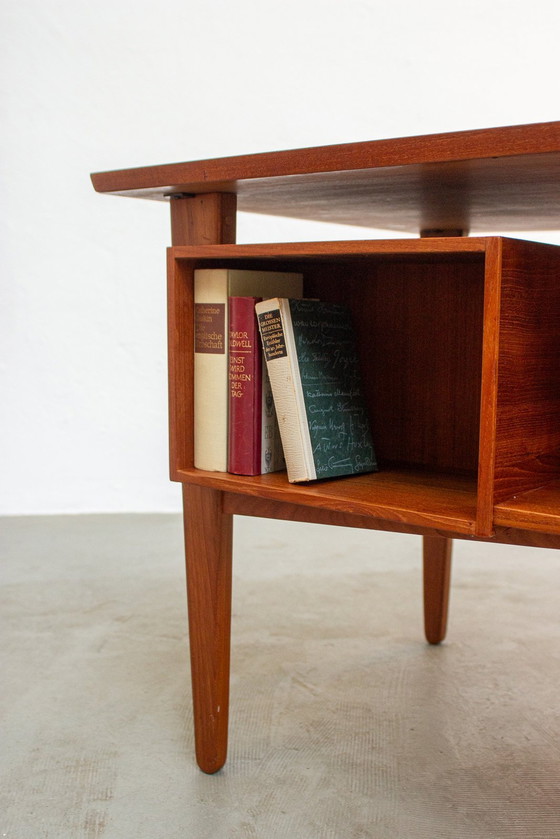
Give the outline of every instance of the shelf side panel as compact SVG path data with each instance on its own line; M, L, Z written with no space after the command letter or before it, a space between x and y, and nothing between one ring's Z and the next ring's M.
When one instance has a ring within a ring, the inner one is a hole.
M171 249L168 253L168 354L169 398L169 447L171 480L179 480L177 473L180 468L192 467L194 460L193 415L194 369L193 326L194 319L193 286L194 270L192 262L174 259Z
M489 536L492 532L493 528L494 485L496 438L496 417L499 327L502 260L502 240L497 238L488 241L485 268L482 371L481 392L477 514L477 534Z

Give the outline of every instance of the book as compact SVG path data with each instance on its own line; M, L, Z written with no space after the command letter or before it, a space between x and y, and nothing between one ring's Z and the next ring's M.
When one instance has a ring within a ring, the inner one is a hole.
M196 468L212 471L227 472L229 383L228 370L228 346L229 324L228 300L230 296L255 296L263 298L278 296L301 297L303 286L302 275L294 272L279 272L220 268L195 269L194 276L195 331L194 346L194 464Z
M256 303L256 310L277 413L289 482L299 482L365 473L378 470L361 382L356 344L349 309L345 306L318 301L277 298Z
M280 437L268 371L263 361L263 353L255 309L255 305L262 298L233 296L229 300L229 387L228 471L234 474L247 475L263 474L285 468Z

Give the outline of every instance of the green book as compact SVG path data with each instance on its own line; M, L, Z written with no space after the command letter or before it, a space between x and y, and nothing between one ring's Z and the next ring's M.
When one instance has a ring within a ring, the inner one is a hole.
M289 481L298 482L352 475L376 471L377 465L366 406L363 396L354 334L349 309L344 306L320 301L274 298L257 303L256 310L277 414Z

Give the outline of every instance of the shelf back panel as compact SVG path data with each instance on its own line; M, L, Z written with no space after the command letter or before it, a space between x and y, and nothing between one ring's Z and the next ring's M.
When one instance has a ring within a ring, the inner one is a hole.
M476 475L478 467L484 274L482 261L440 262L434 261L420 263L381 261L373 263L350 263L306 268L306 293L349 305L352 310L368 407L377 454L382 463L393 463L457 473Z
M542 486L560 475L560 248L528 242L503 240L496 436L495 503Z

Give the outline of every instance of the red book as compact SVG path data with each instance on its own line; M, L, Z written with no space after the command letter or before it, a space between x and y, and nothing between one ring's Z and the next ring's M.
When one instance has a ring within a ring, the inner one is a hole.
M278 428L267 370L263 362L263 352L254 305L263 298L257 297L229 297L229 356L228 360L229 384L228 463L228 471L234 474L247 475L256 475L284 468L284 464Z

